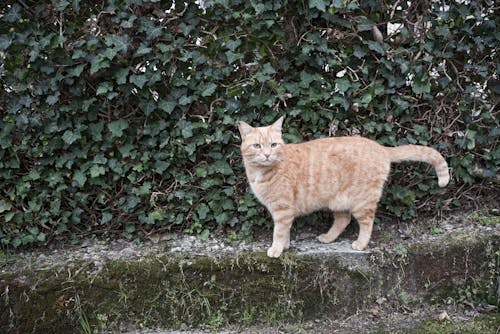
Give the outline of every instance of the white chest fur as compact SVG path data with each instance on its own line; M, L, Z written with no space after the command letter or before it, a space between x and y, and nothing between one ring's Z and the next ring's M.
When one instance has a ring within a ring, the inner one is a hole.
M260 171L257 170L249 177L249 181L251 189L254 194L260 202L264 203L264 201L265 185L260 181L262 181L263 175Z
M261 183L259 182L261 181L263 176L261 171L259 170L258 170L254 172L253 177L253 181L250 181L255 184Z

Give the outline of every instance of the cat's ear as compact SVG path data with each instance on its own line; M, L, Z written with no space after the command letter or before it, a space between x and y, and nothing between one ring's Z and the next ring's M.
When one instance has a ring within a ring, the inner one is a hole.
M281 116L280 118L271 125L272 129L273 129L280 132L282 131L282 126L284 118L284 116Z
M248 135L253 129L253 127L243 121L238 121L237 125L242 139Z

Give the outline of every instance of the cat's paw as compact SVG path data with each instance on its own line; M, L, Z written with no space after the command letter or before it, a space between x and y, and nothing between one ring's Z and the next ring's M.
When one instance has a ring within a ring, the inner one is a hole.
M318 240L322 243L330 243L334 241L332 238L331 238L325 233L326 234L322 234L317 237Z
M355 241L352 243L352 247L354 250L363 251L366 247L366 245L362 245L359 241Z
M282 250L276 247L270 247L267 252L267 256L271 258L277 258L282 254Z

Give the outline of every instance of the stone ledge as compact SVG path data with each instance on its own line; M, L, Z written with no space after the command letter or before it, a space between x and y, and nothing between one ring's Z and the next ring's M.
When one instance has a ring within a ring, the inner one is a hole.
M137 245L126 243L92 244L85 247L5 256L0 263L0 333L56 333L77 332L87 327L104 331L124 331L136 328L178 328L182 326L205 326L216 328L230 324L252 325L256 323L271 324L281 321L303 321L329 314L348 316L382 298L390 298L395 301L405 303L415 300L441 300L467 287L473 287L479 297L493 304L499 305L498 283L500 238L499 227L474 231L456 230L426 239L398 243L387 249L373 249L363 252L352 251L347 240L325 246L312 239L300 240L292 243L292 248L279 259L268 259L265 254L266 245L262 243L234 245L215 240L204 242L189 237L160 244Z

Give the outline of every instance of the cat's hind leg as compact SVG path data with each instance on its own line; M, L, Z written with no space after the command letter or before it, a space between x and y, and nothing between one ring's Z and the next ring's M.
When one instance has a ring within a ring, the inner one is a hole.
M369 206L359 210L353 211L353 215L359 223L359 235L357 240L352 243L352 248L356 250L363 250L367 247L371 237L376 208L376 204L374 207Z
M328 232L318 236L318 240L322 243L330 243L336 240L340 234L344 231L350 222L351 218L351 212L334 212L334 222Z

